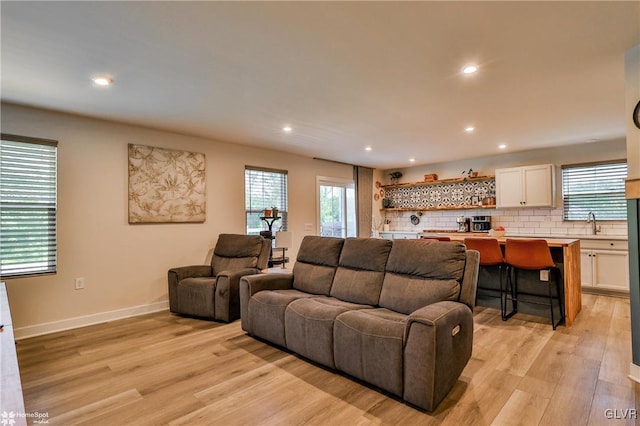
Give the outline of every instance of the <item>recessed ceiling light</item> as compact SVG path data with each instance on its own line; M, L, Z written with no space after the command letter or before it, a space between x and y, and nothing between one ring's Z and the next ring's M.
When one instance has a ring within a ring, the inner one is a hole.
M282 129L284 132L289 133L292 131L292 127L288 126L284 126Z
M410 157L409 162L414 162L417 160L415 158L411 158Z
M502 149L506 149L507 145L505 144L501 144L497 146L499 147L497 148Z
M463 73L466 74L472 74L478 71L478 66L474 65L466 65L462 70Z
M371 146L367 146L366 148L365 146L365 151L372 151L372 147Z
M109 77L103 76L97 76L92 78L93 83L98 86L104 87L109 86L113 83L113 79Z
M475 129L475 127L473 126L466 126L464 130L469 133L473 132Z

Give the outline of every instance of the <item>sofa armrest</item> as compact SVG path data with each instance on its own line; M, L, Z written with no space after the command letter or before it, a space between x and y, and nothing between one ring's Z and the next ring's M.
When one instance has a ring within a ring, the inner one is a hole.
M246 268L236 271L223 271L217 274L214 303L214 319L221 321L230 322L235 320L240 317L239 300L239 282L242 277L255 274L259 274L260 270L256 268Z
M479 269L479 261L480 253L475 250L466 250L466 260L463 278L461 283L461 287L459 301L466 304L473 312L475 306Z
M462 303L451 301L442 301L421 308L410 314L405 329L404 368L404 400L430 411L434 410L455 384L471 356L473 337L473 314L468 306Z
M293 286L293 274L286 274L274 273L272 274L263 274L246 276L241 278L240 283L240 310L242 329L250 334L251 331L248 322L248 306L250 298L259 291L268 290L280 290L291 289Z
M413 322L416 322L432 326L440 327L445 324L452 324L455 326L456 320L459 315L466 315L466 312L471 313L469 308L465 305L458 302L450 301L441 301L423 307L411 313L408 318L406 331L408 332L410 327Z

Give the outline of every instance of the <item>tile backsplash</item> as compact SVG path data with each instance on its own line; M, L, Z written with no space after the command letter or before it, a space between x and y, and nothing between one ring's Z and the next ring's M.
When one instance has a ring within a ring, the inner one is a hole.
M386 212L386 219L390 221L390 231L402 231L417 232L425 230L457 230L456 217L463 215L469 218L473 216L492 216L491 227L503 226L508 234L535 235L555 235L582 236L591 234L591 224L586 222L586 216L584 221L563 221L563 210L559 208L537 208L535 209L494 209L426 211L419 217L420 223L416 225L411 224L411 216L417 213L412 211L402 212ZM598 221L597 223L600 228L598 235L627 236L627 221Z

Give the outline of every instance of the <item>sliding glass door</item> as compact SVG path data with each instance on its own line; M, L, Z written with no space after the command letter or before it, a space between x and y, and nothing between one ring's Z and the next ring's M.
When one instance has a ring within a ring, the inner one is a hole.
M356 222L356 209L355 186L353 181L332 178L318 177L317 180L318 193L319 219L319 228L321 236L345 237L353 237L357 236Z

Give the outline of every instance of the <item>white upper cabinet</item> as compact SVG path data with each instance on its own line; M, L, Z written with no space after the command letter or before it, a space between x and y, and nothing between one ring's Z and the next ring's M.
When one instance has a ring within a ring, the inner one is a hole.
M555 204L554 166L551 164L539 165L499 169L495 170L496 186L496 207L500 208L525 207L553 207Z

